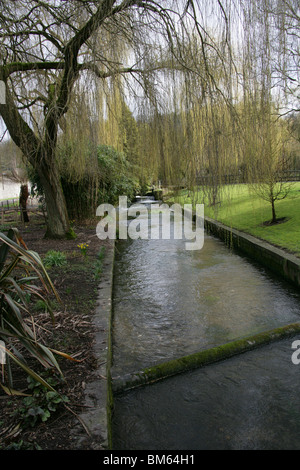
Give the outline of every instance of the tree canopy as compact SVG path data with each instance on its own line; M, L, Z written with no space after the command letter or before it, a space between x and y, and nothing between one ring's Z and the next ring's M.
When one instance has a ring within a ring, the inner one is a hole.
M127 99L127 105L136 106L140 125L145 127L151 117L156 116L156 122L166 122L166 115L174 116L173 124L181 125L183 163L169 159L170 148L176 149L179 135L175 130L168 143L160 126L156 129L165 175L172 168L174 172L186 171L195 173L196 162L203 157L197 152L199 137L194 134L203 135L206 122L208 130L201 143L205 142L206 166L218 176L222 166L220 156L224 150L224 123L227 128L226 133L240 132L241 121L235 108L237 103L260 99L267 103L280 96L279 114L299 110L298 84L299 64L299 8L297 0L257 0L253 1L229 0L207 2L200 0L168 0L161 2L150 0L51 0L46 2L39 0L3 0L0 7L0 81L6 85L6 103L0 105L0 114L11 137L38 175L44 190L48 216L48 236L64 237L69 229L68 216L57 163L57 147L60 136L65 132L68 115L74 95L82 83L86 85L85 100L88 105L89 123L99 120L99 111L95 106L100 103L105 115L111 94L118 89ZM134 146L127 131L127 145ZM230 114L231 128L225 123ZM129 120L123 119L124 130ZM124 117L126 108L122 104Z

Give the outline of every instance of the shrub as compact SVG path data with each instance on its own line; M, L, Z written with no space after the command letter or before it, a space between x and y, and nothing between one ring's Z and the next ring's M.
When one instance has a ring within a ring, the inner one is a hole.
M114 204L112 205L118 204L118 200L119 196L127 196L130 202L140 190L140 187L137 178L133 174L133 170L125 155L121 152L116 151L113 147L102 145L97 148L98 161L100 176L98 199L98 203L100 204L104 202Z
M118 151L112 147L107 145L102 145L98 146L92 145L88 146L86 152L85 163L78 170L71 163L75 161L76 149L73 142L69 142L63 145L61 142L58 151L58 160L60 168L61 180L63 191L66 197L66 203L69 218L80 220L95 217L97 206L103 202L117 205L119 196L128 196L129 203L139 193L141 189L137 175L138 171L128 160L123 152ZM29 177L32 187L31 193L38 198L46 210L42 184L36 172L33 169L29 169ZM76 238L75 231L71 229L69 235L71 239Z

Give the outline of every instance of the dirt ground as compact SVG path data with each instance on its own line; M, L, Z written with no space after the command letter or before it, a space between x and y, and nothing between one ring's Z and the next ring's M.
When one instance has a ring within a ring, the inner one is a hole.
M39 253L42 259L49 250L54 250L64 252L68 263L62 267L52 267L48 269L49 275L57 290L61 299L61 304L54 300L54 307L55 325L52 324L49 314L44 311L34 311L34 317L39 327L38 333L44 342L55 349L65 352L80 362L75 362L59 357L59 363L66 381L58 385L58 392L67 397L69 401L65 405L61 404L57 411L53 412L46 422L38 421L34 427L19 427L20 422L20 411L24 398L20 396L14 397L8 396L0 388L0 450L18 449L69 450L78 449L78 442L71 430L79 424L78 416L84 409L84 390L95 369L95 358L92 353L93 335L91 323L95 310L99 280L96 276L99 267L96 263L97 256L105 244L97 238L94 224L84 225L74 225L74 229L77 236L75 240L50 240L44 238L45 230L44 225L40 222L35 222L31 220L29 224L18 227L28 248ZM17 369L14 374L14 388L27 393L27 380L22 370ZM84 258L78 247L80 243L88 243L87 256Z

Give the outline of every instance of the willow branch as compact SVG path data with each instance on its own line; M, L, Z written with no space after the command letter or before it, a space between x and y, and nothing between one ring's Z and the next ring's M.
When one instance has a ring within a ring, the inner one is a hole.
M17 72L21 72L41 70L53 70L64 69L65 65L64 61L54 61L48 62L43 61L39 62L15 62L2 66L3 74L6 78L12 74Z

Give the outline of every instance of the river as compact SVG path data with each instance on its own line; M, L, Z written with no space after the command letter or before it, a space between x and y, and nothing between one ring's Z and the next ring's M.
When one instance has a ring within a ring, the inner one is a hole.
M219 240L206 234L203 250L186 252L183 240L135 240L118 242L115 264L114 290L113 357L112 374L116 377L236 339L300 320L300 295L294 288L272 275L260 266L231 251ZM158 383L116 396L113 420L113 444L115 449L169 449L234 449L299 448L300 422L300 368L291 362L291 340L285 340L207 367L170 378Z

